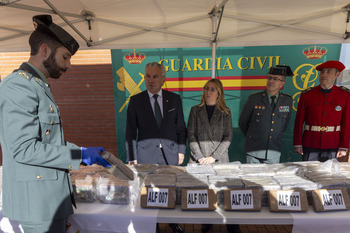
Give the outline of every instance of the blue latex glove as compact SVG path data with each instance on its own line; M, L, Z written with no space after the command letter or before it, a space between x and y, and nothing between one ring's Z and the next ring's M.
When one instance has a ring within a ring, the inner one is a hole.
M110 167L110 164L102 158L102 157L99 152L101 152L106 151L101 147L94 147L86 148L82 147L82 160L85 164L89 165L96 164L101 165L105 167Z

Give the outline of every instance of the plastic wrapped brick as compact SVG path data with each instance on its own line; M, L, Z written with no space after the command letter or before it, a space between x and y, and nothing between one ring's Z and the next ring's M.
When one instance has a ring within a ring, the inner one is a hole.
M215 174L221 175L228 174L239 174L241 170L240 167L241 163L239 162L230 162L232 163L218 164L212 164L212 166L215 172Z
M276 176L291 175L304 175L306 171L306 167L305 167L298 165L292 165L288 166L285 166L275 170Z
M209 188L207 176L204 174L183 174L185 175L181 175L177 176L176 187L176 202L177 204L181 204L181 194L183 189L195 188L196 189L207 189Z
M70 171L70 174L73 188L73 192L76 202L80 202L89 203L95 202L97 199L96 195L94 192L96 181L93 177L100 172L104 172L108 171L103 167L98 165L93 165L91 166L81 166L80 165L79 170L76 170Z
M176 175L174 174L168 174L164 175L160 174L149 174L147 175L146 175L143 182L145 187L174 187L176 184Z
M194 164L188 164L186 167L186 172L192 174L215 174L215 171L212 165L208 165Z
M186 168L182 166L178 166L164 165L160 165L154 173L157 174L168 174L181 175L185 173L186 173Z
M212 179L211 180L209 176L209 188L217 191L217 196L218 204L221 205L224 203L224 190L229 189L243 189L244 187L244 185L241 179L239 178L234 178L226 177L225 180Z
M242 177L251 176L274 176L275 174L275 172L266 164L243 164L239 167L241 168L241 173L240 173Z
M143 178L144 177L148 174L154 173L158 168L158 165L156 164L136 164L131 166L130 165L130 169L138 176Z
M94 188L93 179L91 176L82 177L76 176L77 177L73 180L72 181L73 191L75 199L76 202L91 203L95 202L97 200L96 196L94 192Z
M135 202L138 197L140 192L139 185L139 179L129 180L121 179L110 174L106 172L102 172L95 175L96 182L96 186L95 191L97 197L102 203L109 204L128 205Z

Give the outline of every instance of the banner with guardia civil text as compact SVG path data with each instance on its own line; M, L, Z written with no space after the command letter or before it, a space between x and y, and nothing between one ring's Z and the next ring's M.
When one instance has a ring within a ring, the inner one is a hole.
M216 78L220 79L224 86L226 103L231 110L234 131L232 143L229 149L230 161L245 161L244 152L244 144L245 138L238 126L239 115L249 95L265 89L266 81L266 76L271 66L282 65L289 65L294 73L294 77L288 77L282 92L291 95L294 101L291 120L283 138L283 148L280 162L298 161L302 158L293 151L293 125L298 101L301 91L309 87L318 85L318 73L315 68L319 64L329 60L339 60L341 44L316 44L312 45L266 46L246 47L225 47L217 48L216 69ZM125 49L111 50L115 101L118 155L121 160L126 161L125 142L125 135L126 113L130 96L134 95L146 90L143 77L145 64L152 62L160 62L167 68L167 79L163 88L178 93L182 97L184 114L186 123L192 106L199 104L202 94L202 87L211 77L212 67L211 48L168 48L166 49ZM189 150L187 148L186 159L188 159Z

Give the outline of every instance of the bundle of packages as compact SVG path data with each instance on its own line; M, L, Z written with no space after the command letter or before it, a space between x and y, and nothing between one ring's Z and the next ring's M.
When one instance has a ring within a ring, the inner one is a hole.
M91 203L96 201L97 199L96 195L94 191L96 185L96 181L93 177L100 172L106 172L106 169L103 167L95 164L91 166L81 166L80 165L79 170L74 170L70 171L70 174L73 187L74 195L76 202L80 202Z
M94 192L96 196L102 203L109 204L128 205L132 203L135 203L138 197L139 189L139 184L138 179L132 180L133 181L119 178L107 172L99 172L94 177L96 184Z
M212 166L215 172L215 174L220 175L236 175L240 174L241 170L240 165L242 164L239 162L230 162L232 163L220 164L212 164Z
M244 184L245 189L255 189L260 190L261 194L262 194L261 199L261 205L263 206L267 206L268 204L268 191L273 190L277 190L281 188L279 184L270 176L241 176L242 181Z
M143 178L148 174L154 173L158 168L158 165L156 164L134 164L136 165L131 165L130 168L137 176Z
M222 175L218 177L216 176L209 176L209 188L211 189L215 189L217 192L217 196L218 204L221 205L223 204L224 195L224 191L228 189L244 189L244 184L241 178L237 176L237 177L226 175L228 176L224 176Z
M186 173L182 175L177 175L176 186L176 204L181 204L182 192L183 189L208 189L209 187L208 182L208 178L206 174L190 174Z
M193 164L188 164L186 167L186 172L192 174L215 174L215 171L212 165L203 165L195 163L191 163Z
M266 177L275 175L275 172L266 164L242 164L241 166L240 164L241 172L241 176L244 177L251 176L255 177L260 176Z
M145 187L174 187L176 183L176 175L174 174L161 175L157 174L150 174L146 175L143 182Z
M123 179L111 174L109 170L101 166L97 165L93 165L91 166L80 166L79 170L70 172L73 188L75 198L77 202L81 202L90 203L100 201L103 203L114 204L127 205L135 201L139 192L139 179L130 180L128 179ZM116 174L115 172L112 174Z

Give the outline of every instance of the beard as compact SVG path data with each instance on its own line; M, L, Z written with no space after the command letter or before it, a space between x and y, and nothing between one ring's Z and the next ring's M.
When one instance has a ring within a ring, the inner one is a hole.
M67 70L67 68L60 68L57 63L55 59L55 57L56 53L51 53L47 60L44 61L43 64L47 71L48 71L49 75L49 77L56 79L59 79L62 73L66 72Z

